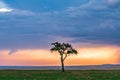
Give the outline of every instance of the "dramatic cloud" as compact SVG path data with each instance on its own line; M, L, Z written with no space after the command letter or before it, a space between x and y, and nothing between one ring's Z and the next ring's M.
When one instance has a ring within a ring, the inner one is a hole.
M0 5L0 8L5 10L8 11L12 9L8 7L7 7L5 3L9 4L11 6L15 9L8 13L0 13L0 49L11 49L10 53L15 51L19 49L44 48L48 48L51 42L58 41L64 41L69 42L67 41L74 43L74 42L79 43L88 43L99 44L116 45L120 45L120 22L120 5L119 0L114 0L116 1L110 0L85 0L86 2L78 0L74 1L74 5L69 4L70 5L65 6L65 3L63 6L59 5L58 8L49 3L49 1L43 2L46 3L44 8L37 4L40 4L39 0L38 2L34 1L33 5L37 5L35 7L31 6L32 2L30 2L26 8L21 2L17 7L17 0L13 0L16 1L16 7L14 2L14 4L9 1L5 0L5 2L1 2L2 8ZM60 4L63 4L64 1L60 1ZM46 4L50 4L47 7ZM75 6L76 3L77 6ZM55 7L55 9L52 8ZM77 4L79 3L80 5Z
M114 7L112 6L106 5L108 4L107 0L103 0L99 1L95 0L91 0L88 4L83 5L79 7L71 7L66 10L67 14L68 17L67 17L69 21L72 21L68 24L70 25L74 25L75 27L74 26L75 31L73 32L71 31L69 35L69 36L73 36L75 40L73 41L77 42L76 41L78 42L82 40L84 41L88 41L96 43L109 44L114 44L119 45L120 43L119 44L120 38L119 39L120 31L120 25L119 23L120 19L119 15L120 17L120 10L119 12L120 6L117 5L119 4L114 5Z
M0 12L11 12L12 10L13 9L1 8L0 7Z
M0 12L10 12L14 9L10 9L7 4L3 3L5 2L0 1Z

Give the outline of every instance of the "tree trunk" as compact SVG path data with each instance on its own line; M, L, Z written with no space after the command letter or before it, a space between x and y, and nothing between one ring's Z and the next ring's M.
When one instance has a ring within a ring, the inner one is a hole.
M62 72L65 72L64 65L63 55L62 57L61 55L61 60Z

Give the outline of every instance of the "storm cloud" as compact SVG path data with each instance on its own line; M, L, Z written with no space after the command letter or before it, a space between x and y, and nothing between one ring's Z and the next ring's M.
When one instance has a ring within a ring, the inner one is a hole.
M65 41L64 38L69 38L73 39L67 41L74 43L85 42L101 44L116 45L120 45L120 1L118 0L75 0L73 4L69 4L69 2L61 0L59 3L60 5L54 4L57 2L55 1L51 2L48 0L44 0L46 1L42 4L41 5L41 0L39 2L38 0L34 1L34 3L32 7L31 5L33 1L34 0L31 0L29 6L26 6L24 5L30 1L28 0L23 1L13 0L15 3L11 3L11 1L7 0L2 0L0 3L4 3L5 6L1 7L4 8L8 5L9 5L10 9L13 9L13 11L5 13L0 13L0 49L14 49L13 52L17 50L18 49L45 48L49 46L51 42L58 41ZM66 3L70 5L63 4ZM61 39L59 38L57 37L61 37ZM72 0L70 0L71 3ZM20 3L19 4L19 5L16 4ZM24 7L21 6L23 5Z

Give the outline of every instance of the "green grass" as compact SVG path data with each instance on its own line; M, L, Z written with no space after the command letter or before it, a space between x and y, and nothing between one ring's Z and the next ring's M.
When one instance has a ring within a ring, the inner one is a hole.
M119 71L115 70L80 70L76 71L78 70L74 71L76 70L72 71L74 70L70 71L67 71L63 73L61 71L53 70L0 70L0 80L120 80L120 69Z

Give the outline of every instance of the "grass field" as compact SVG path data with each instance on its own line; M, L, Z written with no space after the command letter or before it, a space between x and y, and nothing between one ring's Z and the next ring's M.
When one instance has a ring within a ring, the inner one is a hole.
M107 71L103 70L85 70L67 71L63 73L61 71L49 70L0 70L0 80L120 80L120 69L119 71L115 70L105 70Z

